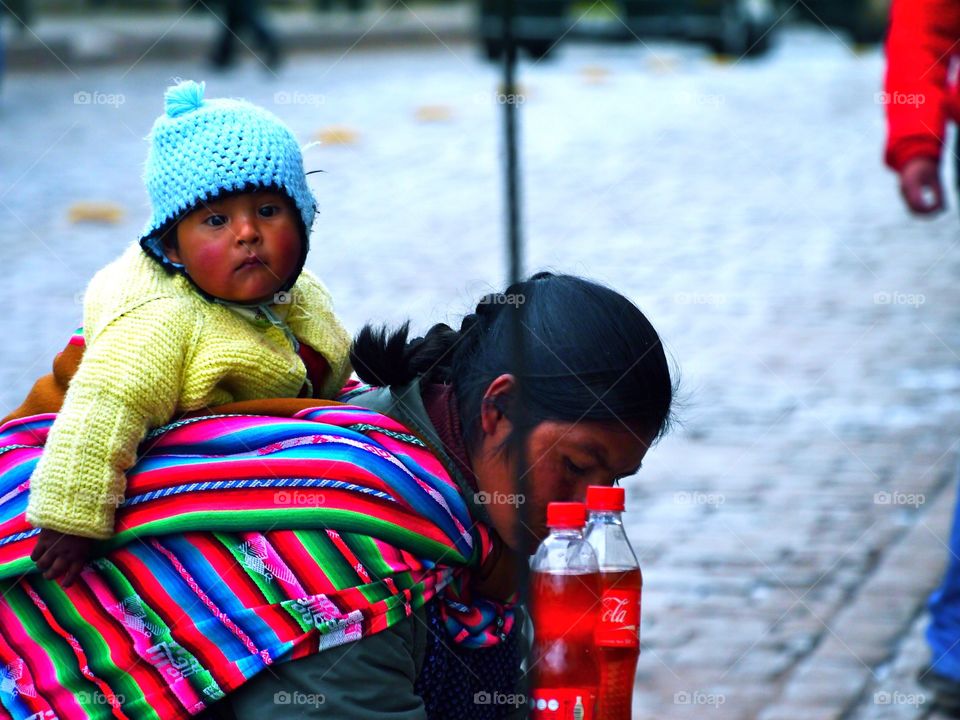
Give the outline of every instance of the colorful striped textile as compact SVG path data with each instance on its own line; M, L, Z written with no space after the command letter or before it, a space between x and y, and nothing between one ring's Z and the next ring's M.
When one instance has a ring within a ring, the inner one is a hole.
M81 326L74 330L68 342L69 345L76 345L85 347L85 340L83 332L83 327Z
M103 543L78 582L68 589L40 577L29 558L37 532L24 519L30 476L55 415L38 415L7 422L0 434L0 718L182 718L197 713L272 664L309 655L385 629L438 595L450 637L466 646L488 646L509 635L513 620L510 608L469 598L470 572L491 550L488 529L473 523L453 479L421 440L392 418L352 405L330 405L302 411L289 418L226 414L183 420L154 431L145 439L137 465L128 472L126 499L118 509L115 537Z

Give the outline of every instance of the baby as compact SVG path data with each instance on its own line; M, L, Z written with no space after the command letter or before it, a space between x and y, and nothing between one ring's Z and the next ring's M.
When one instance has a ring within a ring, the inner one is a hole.
M32 477L26 519L41 530L32 558L47 579L63 577L64 587L72 584L85 563L93 541L113 535L115 507L124 499L125 471L135 463L138 446L148 432L187 411L203 410L234 401L280 397L333 398L349 374L349 336L334 314L328 291L304 266L317 203L307 185L301 151L291 131L275 115L242 100L203 98L204 86L188 80L166 90L165 113L152 126L145 176L153 213L139 241L94 276L84 296L84 354Z

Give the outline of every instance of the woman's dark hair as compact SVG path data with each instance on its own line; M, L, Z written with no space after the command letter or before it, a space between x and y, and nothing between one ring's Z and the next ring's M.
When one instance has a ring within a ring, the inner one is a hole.
M456 331L444 324L434 325L423 337L408 341L409 322L392 332L367 325L358 333L351 350L352 365L362 381L375 385L403 385L421 375L423 382L452 383L468 444L478 440L481 400L486 389L497 376L513 371L511 315L520 315L524 352L524 371L518 382L522 387L527 422L531 427L545 420L573 422L582 420L617 421L651 432L657 439L669 429L674 389L666 356L657 332L637 306L616 291L580 277L542 272L499 293L485 296Z

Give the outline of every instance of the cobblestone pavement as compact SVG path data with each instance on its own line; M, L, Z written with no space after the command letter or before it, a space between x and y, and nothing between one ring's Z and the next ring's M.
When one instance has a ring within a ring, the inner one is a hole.
M932 710L912 676L924 658L922 603L941 572L955 488L957 430L960 426L960 259L956 210L930 223L910 220L897 199L894 179L881 168L882 110L876 96L883 68L878 51L855 54L831 33L790 29L768 59L719 64L697 49L670 44L564 46L555 61L525 66L521 72L528 266L584 273L628 293L650 314L683 373L683 423L651 454L641 475L628 482L629 524L645 573L643 644L634 717L799 720L927 717ZM172 76L209 77L209 95L242 95L277 109L305 140L339 137L305 155L322 208L309 265L328 281L347 325L414 318L417 329L458 316L504 278L497 75L469 45L298 57L275 78L252 66L214 77L197 65L165 61L71 73L9 76L0 110L0 254L5 272L0 411L14 407L81 319L75 298L93 272L128 244L147 215L139 175L149 123L160 111L160 93ZM83 203L114 203L124 215L114 225L71 221L71 214L107 213Z

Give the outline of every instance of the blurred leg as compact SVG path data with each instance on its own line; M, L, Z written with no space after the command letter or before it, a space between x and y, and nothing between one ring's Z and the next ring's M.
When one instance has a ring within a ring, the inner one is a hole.
M931 596L928 603L931 621L927 631L927 638L931 653L931 664L929 669L936 674L960 683L960 496L955 509L949 547L948 565L941 585ZM953 155L958 186L958 205L960 205L960 139L954 142Z
M223 6L221 18L223 25L219 39L216 44L211 61L214 66L222 68L228 67L234 62L237 37L243 30L243 0L223 0Z
M0 13L0 90L2 90L3 81L5 69L5 49L3 33L3 28L4 24L3 17L3 13Z
M263 11L259 0L238 0L242 6L243 24L249 28L259 49L264 55L263 60L268 67L272 67L276 65L279 59L279 46L265 19Z
M928 606L931 616L931 621L927 631L927 639L932 653L931 668L938 674L960 683L960 502L955 509L952 531L949 542L949 555L947 569L940 587L931 595Z

